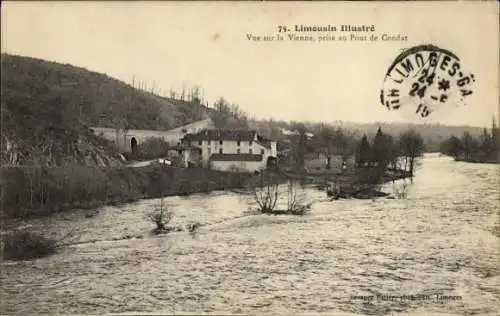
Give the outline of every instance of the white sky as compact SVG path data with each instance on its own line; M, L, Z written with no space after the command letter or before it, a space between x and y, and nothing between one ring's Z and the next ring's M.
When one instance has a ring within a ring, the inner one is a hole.
M446 124L490 125L493 114L498 117L499 95L499 41L498 2L381 3L250 3L110 2L23 2L2 2L1 51L76 65L100 72L130 83L134 77L167 91L171 88L180 91L183 85L201 85L210 104L221 95L257 118L271 118L290 120L332 121L341 120L362 122L385 121L409 121L396 111L389 112L378 101L386 69L402 49L421 44L432 43L453 52L461 59L462 67L474 73L476 80L474 94L469 97L468 106L434 117L430 116L428 121ZM361 24L374 24L378 35L385 33L408 35L408 42L343 42L314 43L285 41L279 42L257 43L247 40L246 34L276 35L278 24L292 27L296 24L322 25Z

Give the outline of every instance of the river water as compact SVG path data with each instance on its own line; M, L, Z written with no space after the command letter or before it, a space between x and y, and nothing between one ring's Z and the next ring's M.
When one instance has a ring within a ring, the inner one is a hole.
M324 193L311 188L306 190L307 198L315 202L309 216L272 216L255 214L252 210L252 198L241 194L216 192L185 197L169 197L164 200L175 215L173 224L181 226L191 221L203 224L196 235L180 232L164 236L155 236L150 233L153 227L145 215L158 205L159 200L146 200L117 207L103 207L92 217L85 216L86 212L67 213L16 224L47 235L59 237L69 234L56 254L46 258L21 262L5 261L0 264L0 314L91 314L135 312L245 314L345 314L362 315L411 314L496 315L500 309L500 265L498 211L499 202L498 165L457 163L446 157L427 155L423 159L413 183L409 184L407 199L348 200L328 201ZM452 299L438 299L438 294L456 297ZM385 189L391 191L395 185L389 183ZM386 297L415 295L413 301L407 297Z

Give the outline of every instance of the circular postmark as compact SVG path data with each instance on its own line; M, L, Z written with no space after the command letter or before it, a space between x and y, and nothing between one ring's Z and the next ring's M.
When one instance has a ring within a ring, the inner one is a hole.
M452 52L433 45L420 45L403 51L389 67L385 76L380 96L381 103L388 109L401 111L406 116L421 118L426 118L434 113L444 113L458 106L465 105L466 98L473 94L474 75L464 69L459 58Z

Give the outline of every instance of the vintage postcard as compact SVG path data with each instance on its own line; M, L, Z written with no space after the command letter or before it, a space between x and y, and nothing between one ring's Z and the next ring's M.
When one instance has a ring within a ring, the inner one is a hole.
M499 94L499 4L495 1L469 2L308 2L48 1L40 2L2 1L1 18L1 129L0 314L127 315L147 314L178 315L498 315L500 300L499 154L500 150Z

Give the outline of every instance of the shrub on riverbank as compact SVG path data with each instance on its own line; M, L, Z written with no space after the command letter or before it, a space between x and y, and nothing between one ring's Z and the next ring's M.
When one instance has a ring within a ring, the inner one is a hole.
M77 165L69 165L58 167L2 167L3 206L5 217L21 217L47 214L77 208L92 208L102 205L130 202L144 198L154 198L171 195L184 195L192 193L243 187L245 180L251 175L223 172L198 168L178 168L159 165L153 165L141 168L107 168Z
M164 203L162 199L161 203L158 208L157 208L149 214L148 215L148 219L156 225L156 229L155 227L154 232L156 234L162 234L170 232L170 231L174 229L166 226L169 224L173 217L173 213L167 209L166 205Z
M271 172L262 172L259 176L254 178L254 183L252 183L254 199L258 210L260 213L272 215L306 215L311 209L312 203L306 203L303 189L299 184L299 180L290 178L287 181L286 202L287 201L285 209L277 209L277 206L280 195L279 190L279 184L282 183L283 179L281 175Z
M55 253L56 249L56 241L28 231L17 231L12 233L4 235L2 239L4 244L3 257L6 260L26 260L44 257L51 254Z

